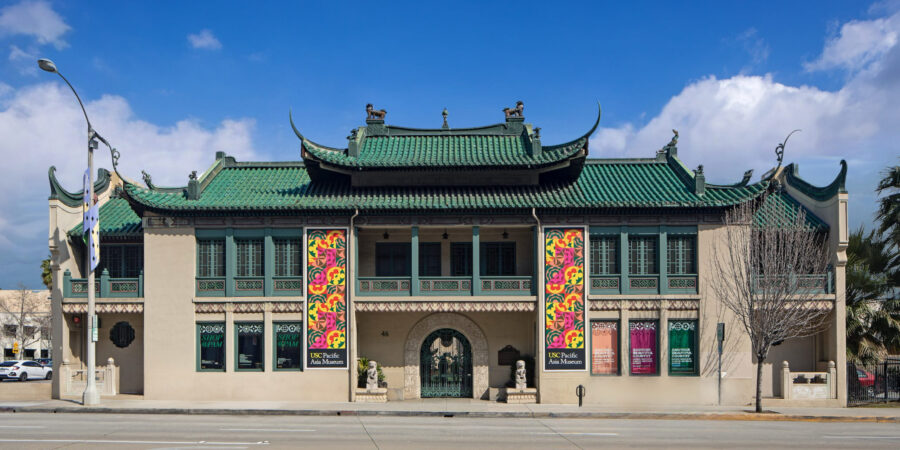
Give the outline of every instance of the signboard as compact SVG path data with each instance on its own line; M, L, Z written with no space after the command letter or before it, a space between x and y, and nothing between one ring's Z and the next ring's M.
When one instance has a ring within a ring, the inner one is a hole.
M591 321L591 374L596 375L618 375L618 322L612 321Z
M629 323L630 333L630 346L631 350L630 354L631 374L636 375L653 374L657 373L657 321L633 321Z
M669 370L671 374L685 374L692 375L697 373L696 348L696 330L697 322L694 320L673 320L669 322Z
M584 274L585 249L584 228L545 228L545 306L545 339L544 370L586 370Z
M346 266L347 234L345 229L310 229L307 233L307 278L308 282L307 309L307 368L348 368L347 341L347 325Z

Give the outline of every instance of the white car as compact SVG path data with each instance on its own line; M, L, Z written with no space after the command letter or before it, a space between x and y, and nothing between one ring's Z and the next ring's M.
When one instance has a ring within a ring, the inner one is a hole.
M26 381L29 379L52 379L52 368L43 366L35 361L12 360L0 362L0 380L7 379L16 379L20 381Z

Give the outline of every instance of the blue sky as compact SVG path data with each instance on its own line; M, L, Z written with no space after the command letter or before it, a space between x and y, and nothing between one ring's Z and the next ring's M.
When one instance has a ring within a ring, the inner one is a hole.
M501 108L523 99L527 120L542 128L543 140L550 145L582 134L592 123L598 101L604 106L601 128L591 141L592 157L649 156L670 139L672 127L680 130L679 155L691 167L702 164L711 183L731 183L752 167L758 176L775 164L774 147L791 129L803 128L789 143L785 159L800 163L801 175L815 184L826 185L837 174L842 157L850 162L851 224L871 226L878 172L898 162L899 116L894 99L900 102L900 17L897 3L835 2L743 2L723 7L721 2L690 2L689 6L647 1L635 7L626 2L435 2L424 8L420 2L290 2L64 2L17 0L0 2L0 60L0 153L13 172L0 181L0 188L18 195L0 198L0 287L40 286L38 263L47 255L47 166L56 165L60 179L72 190L79 189L84 164L83 121L74 99L58 79L35 68L36 57L51 57L82 95L96 128L122 151L121 170L137 180L146 169L158 184L185 184L189 171L206 169L219 149L242 159L295 160L300 149L286 119L289 108L306 136L323 144L344 145L349 130L363 123L365 102L388 110L388 123L418 127L437 127L446 106L452 127L475 126L502 121Z

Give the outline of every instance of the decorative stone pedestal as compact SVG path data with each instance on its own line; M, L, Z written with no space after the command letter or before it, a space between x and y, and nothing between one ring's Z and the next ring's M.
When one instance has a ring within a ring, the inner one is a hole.
M356 393L355 401L365 403L387 403L387 388L375 388L371 389L357 388Z
M537 403L537 392L536 388L526 388L522 389L506 388L506 403L511 404L532 404Z

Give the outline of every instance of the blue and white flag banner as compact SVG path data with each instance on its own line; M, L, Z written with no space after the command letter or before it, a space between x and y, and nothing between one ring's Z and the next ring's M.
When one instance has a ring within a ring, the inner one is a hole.
M90 262L90 271L95 270L99 263L100 256L99 245L99 205L94 201L94 197L90 180L90 170L85 172L83 180L84 189L83 208L83 227L84 239L89 252Z

